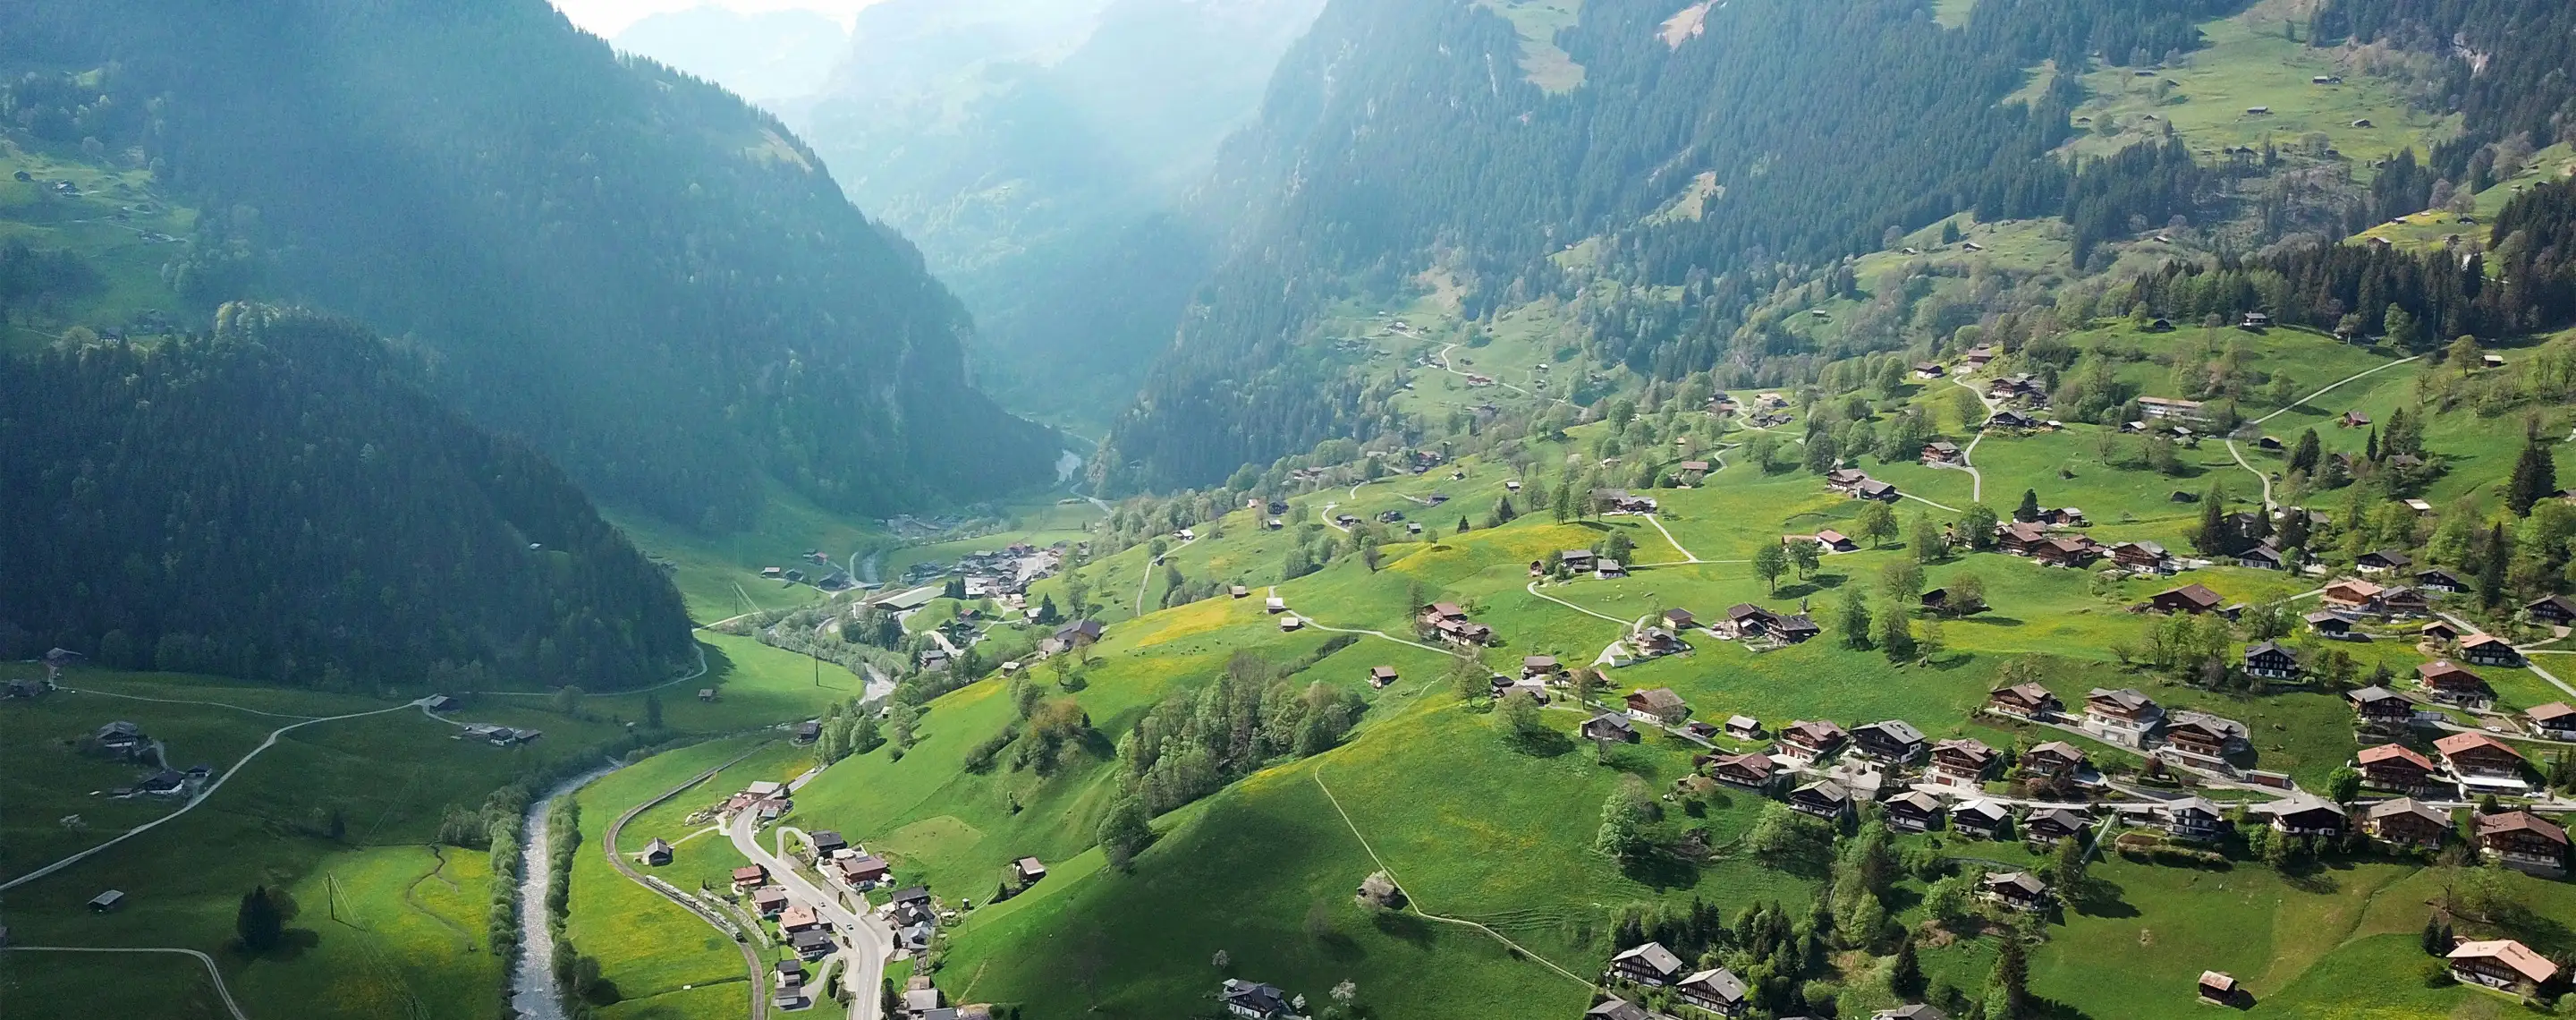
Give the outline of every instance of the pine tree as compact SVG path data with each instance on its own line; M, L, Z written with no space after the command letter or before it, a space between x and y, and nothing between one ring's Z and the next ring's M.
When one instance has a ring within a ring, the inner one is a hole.
M2527 430L2525 445L2513 469L2506 490L2507 506L2518 516L2528 516L2533 506L2556 492L2554 461L2549 451L2542 445L2537 429Z
M2304 431L2299 439L2288 464L2289 471L2313 475L2322 457L2321 441L2315 430L2311 428Z
M1891 987L1901 997L1910 998L1921 994L1925 986L1925 977L1921 969L1912 932L1908 930L1899 943L1891 975Z
M2199 525L2193 536L2195 548L2207 555L2218 555L2233 551L2234 538L2226 520L2223 491L2214 486L2202 499Z
M2509 563L2510 551L2503 523L2497 522L2491 525L2491 529L2482 551L2482 562L2478 581L2481 604L2490 610L2503 604Z
M2014 513L2014 519L2019 522L2030 523L2038 520L2041 509L2035 490L2026 489Z
M2028 966L2025 948L2017 936L2007 935L2001 940L1999 957L1989 977L1983 1002L1985 1014L1990 1020L2018 1020L2025 1015L2028 1007Z
M254 954L269 951L283 942L284 918L279 906L263 886L256 887L244 895L237 912L236 925L237 934L244 949Z
M1871 625L1871 616L1865 596L1859 591L1857 586L1846 586L1838 622L1846 648L1863 649L1870 647Z

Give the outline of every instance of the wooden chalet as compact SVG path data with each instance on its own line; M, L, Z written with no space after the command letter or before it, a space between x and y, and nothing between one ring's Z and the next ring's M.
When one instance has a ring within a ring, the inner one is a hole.
M2291 564L2289 554L2271 539L2266 539L2235 554L2232 558L2236 565L2253 569L2276 571L2287 570Z
M1997 525L1997 550L2007 554L2021 556L2032 556L2037 545L2047 540L2048 536L2045 527L2034 522L2009 521Z
M1831 754L1846 742L1848 735L1841 727L1830 721L1813 721L1799 720L1779 734L1783 750L1811 761Z
M2170 718L2164 730L2164 737L2169 747L2187 754L2209 759L2221 760L2250 746L2249 732L2242 723L2201 712L2179 711Z
M2079 536L2054 536L2032 546L2031 556L2037 562L2046 566L2077 568L2085 566L2098 557L2098 546L2089 539Z
M2373 582L2356 579L2346 579L2331 583L2324 588L2321 599L2326 608L2358 613L2377 614L2380 610L2379 601L2386 588Z
M767 883L768 876L764 866L753 864L734 869L731 873L731 883L738 893Z
M1813 541L1825 550L1832 552L1855 552L1859 547L1855 541L1847 536L1832 529L1822 529L1812 536Z
M2526 767L2526 759L2509 744L2484 732L2452 733L2435 742L2435 748L2454 772L2464 778L2475 777L2518 779Z
M1724 731L1728 736L1741 740L1758 740L1765 737L1766 733L1761 723L1755 718L1739 714L1731 716L1724 723Z
M1675 998L1682 1004L1723 1017L1733 1018L1744 1015L1749 1001L1746 987L1739 977L1726 968L1721 967L1699 971L1688 975L1673 985Z
M2564 828L2527 811L2517 810L2477 817L2473 822L2481 856L2504 866L2542 877L2555 879L2565 876L2569 841Z
M1892 828L1907 832L1922 832L1937 827L1943 814L1941 800L1919 790L1907 790L1886 798L1881 802L1886 823Z
M1619 742L1634 743L1641 739L1632 722L1626 716L1608 713L1602 713L1580 725L1578 734L1585 739L1603 743Z
M2035 721L2049 721L2063 712L2063 704L2048 688L2037 683L2022 683L1992 690L1985 708L1995 714Z
M2401 694L2383 687L2372 686L2346 692L2346 699L2354 708L2358 722L2366 728L2382 732L2402 731L2410 722L2413 715L2413 704Z
M2233 976L2223 972L2205 970L2197 980L2196 990L2198 999L2212 1004L2226 1006L2238 1005L2244 997L2244 993L2238 981Z
M2373 788L2414 794L2430 791L2439 786L2438 769L2429 758L2403 745L2391 743L2362 749L2356 759L2359 771L2365 784Z
M2410 797L2400 797L2372 803L2365 812L2363 822L2365 831L2376 839L2392 845L2427 848L2438 848L2445 844L2454 831L2449 816Z
M674 850L673 845L658 836L647 842L646 848L637 855L641 862L648 866L658 867L670 864L673 860Z
M2576 600L2564 595L2551 595L2526 605L2525 610L2528 616L2536 622L2557 626L2576 625Z
M2446 954L2451 975L2461 983L2494 989L2525 997L2536 997L2542 988L2558 976L2558 966L2514 939L2495 940L2462 942Z
M2010 820L2009 811L1993 801L1978 799L1965 801L1954 806L1949 813L1949 824L1953 831L1986 839L1995 839Z
M2333 836L2342 833L2346 818L2344 809L2330 801L2303 793L2295 793L2283 799L2255 806L2251 813L2264 817L2275 832L2293 836Z
M2269 679L2294 679L2301 675L2302 669L2296 654L2276 641L2266 641L2247 648L2243 654L2243 667L2247 675Z
M2565 702L2554 702L2529 709L2525 715L2535 733L2547 739L2576 742L2576 708Z
M1666 610L1662 615L1667 626L1677 633L1685 632L1697 626L1694 615L1687 609L1674 608Z
M2414 573L2412 580L2415 586L2423 589L2450 594L2459 594L2469 590L2470 586L2467 581L2448 569L2437 567L2431 567Z
M2074 775L2088 763L2087 755L2079 748L2069 742L2058 740L2036 745L2020 756L2019 767L2026 773L2044 776Z
M2480 633L2461 640L2461 654L2463 659L2471 664L2510 667L2520 666L2522 657L2509 641L2495 635Z
M2201 797L2194 796L2162 802L2154 806L2154 816L2168 834L2180 838L2205 841L2217 837L2226 819L2215 803Z
M1934 441L1924 445L1920 455L1922 463L1929 465L1958 463L1962 456L1962 449L1955 444L1945 441Z
M1725 784L1758 791L1768 790L1777 780L1779 773L1777 765L1767 756L1759 754L1720 754L1710 758L1703 768L1710 777Z
M2458 628L2444 620L2436 619L2424 623L2420 629L2421 638L2425 643L2438 644L2457 641L2463 635Z
M1981 783L2001 758L2000 753L1981 741L1971 738L1942 740L1934 745L1932 752L1933 771L1940 780L1971 786Z
M2386 574L2402 570L2411 566L2413 562L2410 556L2400 551L2383 549L2364 553L2356 560L2355 569L2364 574Z
M2133 570L2163 572L2171 565L2171 556L2159 543L2143 541L2132 541L2117 544L2110 548L2110 556L2119 567Z
M2302 619L2312 630L2322 637L2335 640L2347 640L2353 635L2353 621L2342 614L2329 610L2318 610L2304 615Z
M1650 987L1667 987L1679 981L1686 973L1685 964L1678 956L1658 942L1648 942L1623 951L1611 959L1608 977Z
M1374 688L1384 688L1398 681L1399 675L1396 668L1390 665L1379 665L1371 668L1368 674L1369 683Z
M1981 898L2010 910L2028 912L2047 910L2052 901L2050 888L2035 876L2023 871L1989 873L1980 882L1979 894Z
M1668 688L1634 690L1625 697L1624 702L1627 714L1641 721L1659 722L1688 713L1688 706L1677 693Z
M2491 707L2495 696L2492 687L2478 675L2446 660L2438 660L2418 666L2417 671L2419 683L2434 700L2461 707L2483 709Z
M2049 807L2032 811L2022 822L2022 833L2025 841L2040 845L2052 844L2061 839L2081 839L2089 827L2090 821L2086 815L2071 808L2061 807Z
M2083 716L2084 728L2114 742L2139 748L2163 721L2163 711L2154 701L2135 689L2112 690L2096 688L2088 693Z
M1549 677L1555 676L1562 671L1558 661L1552 656L1534 655L1524 657L1521 669L1521 677L1525 679Z
M1850 793L1840 784L1830 780L1819 780L1801 786L1792 791L1788 798L1788 804L1793 809L1812 816L1828 820L1837 820L1852 811L1852 799Z
M1929 745L1920 730L1903 720L1885 720L1855 728L1850 735L1856 751L1871 758L1897 764L1911 763L1920 757Z
M2164 613L2185 613L2198 614L2218 611L2223 601L2218 594L2197 582L2156 594L2149 601L2150 608Z

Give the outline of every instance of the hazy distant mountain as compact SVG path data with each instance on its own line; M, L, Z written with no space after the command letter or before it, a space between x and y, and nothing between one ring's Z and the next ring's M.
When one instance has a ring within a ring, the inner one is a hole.
M1252 119L1279 56L1311 25L1324 0L886 0L859 13L850 48L822 95L791 114L855 202L903 229L978 318L978 378L1016 407L1069 423L1097 425L1132 396L1146 362L1165 345L1222 222L1174 217L1182 190L1202 177L1224 136Z
M609 40L619 49L645 56L718 84L757 103L805 96L820 88L848 43L848 33L838 21L812 11L738 12L710 6L644 17Z

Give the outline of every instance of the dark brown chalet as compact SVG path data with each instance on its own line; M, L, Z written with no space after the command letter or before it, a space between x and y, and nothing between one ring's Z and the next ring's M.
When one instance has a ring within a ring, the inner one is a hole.
M2576 625L2576 600L2563 595L2551 595L2528 604L2525 610L2534 621L2559 626Z
M2346 696L2356 713L2358 720L2364 727L2381 732L2399 732L2407 727L2413 715L2413 704L2402 695L2383 687L2371 686L2348 692Z
M2519 810L2478 817L2474 822L2481 855L2504 866L2546 878L2559 878L2565 875L2569 841L2564 828L2527 811Z
M2461 646L2462 658L2471 664L2508 667L2515 667L2521 665L2522 657L2509 641L2491 634L2479 634L2462 639Z
M2301 666L2294 652L2274 641L2265 641L2245 649L2242 664L2247 675L2269 679L2293 679L2301 674Z
M2494 698L2493 688L2475 673L2445 660L2422 664L2417 669L2419 681L2429 695L2437 701L2469 708L2484 708L2492 706Z
M1883 761L1900 764L1913 762L1923 754L1927 747L1926 738L1916 727L1902 720L1885 720L1854 728L1851 736L1855 749L1865 755Z
M1937 826L1942 814L1942 804L1937 798L1917 790L1908 790L1885 799L1882 805L1886 822L1893 829L1908 832L1923 832Z
M2164 736L2170 746L2186 753L2212 759L2224 759L2246 741L2246 734L2241 724L2233 721L2185 713L2166 725Z
M2162 571L2170 564L2170 555L2160 544L2152 542L2133 541L2121 543L2110 548L2110 555L2116 564L2126 569L2148 571Z
M1987 839L1994 839L2011 817L2002 806L1988 800L1969 800L1954 806L1950 813L1950 826L1954 831Z
M1820 780L1803 785L1792 791L1788 798L1788 804L1794 810L1828 820L1836 820L1849 813L1852 807L1851 795L1839 784L1828 780Z
M2089 819L2082 813L2070 808L2055 807L2035 810L2022 821L2023 839L2034 844L2049 844L2061 839L2080 839L2089 826Z
M2199 614L2217 611L2222 605L2222 598L2216 593L2198 582L2159 593L2151 597L2148 604L2153 610L2168 613L2184 613Z
M1944 780L1972 786L1982 781L2001 757L1997 751L1981 741L1971 738L1941 740L1933 747L1932 758L1934 770Z
M1759 754L1720 754L1710 758L1704 767L1710 777L1726 784L1754 790L1766 790L1773 785L1779 774L1777 765L1767 756Z
M2051 691L2038 683L2024 683L1996 689L1990 692L1986 708L1996 714L2017 718L2039 721L2051 720L2063 711L2063 704Z
M1997 549L2007 554L2021 556L2034 556L2034 548L2048 539L2046 528L2036 523L2013 521L1997 525Z
M2373 803L2364 815L2365 830L2376 839L2393 845L2432 848L2438 848L2445 844L2454 830L2449 816L2410 797L2401 797Z
M1845 731L1834 722L1799 720L1780 733L1780 740L1784 750L1794 755L1811 760L1828 755L1840 748L1847 738Z
M2032 557L2042 565L2065 567L2083 567L2098 556L2097 546L2087 538L2054 537L2032 546Z
M1663 987L1673 984L1686 974L1685 965L1679 957L1658 942L1648 942L1617 954L1611 961L1610 974L1615 978L1651 987Z
M2085 752L2066 741L2049 741L2033 747L2019 758L2019 766L2023 771L2036 775L2048 776L2071 775L2082 769L2087 762Z
M2430 759L2402 745L2392 743L2363 749L2357 756L2358 769L2365 783L2373 788L2411 793L2424 792L2434 787L2439 770Z

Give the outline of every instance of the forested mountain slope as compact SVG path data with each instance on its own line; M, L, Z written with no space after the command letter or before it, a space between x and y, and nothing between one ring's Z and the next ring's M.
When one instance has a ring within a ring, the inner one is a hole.
M0 560L0 659L24 659L63 646L117 668L216 673L343 689L433 685L449 690L576 683L598 691L650 683L692 660L690 625L668 580L597 514L565 475L524 445L474 428L413 385L420 368L353 322L302 311L234 303L220 310L213 331L155 343L72 346L0 365Z
M746 477L763 470L830 509L869 512L996 494L1045 477L1056 446L1043 430L1002 414L970 384L959 349L968 319L909 247L851 207L805 147L775 121L713 87L643 61L623 60L538 0L294 2L220 8L158 0L12 6L0 15L0 59L38 75L14 107L39 133L145 163L205 209L190 255L169 270L181 293L204 306L248 294L294 298L355 315L422 348L432 389L486 425L531 438L598 496L718 529L748 519L761 496ZM108 69L68 80L60 69Z
M1252 207L1255 224L1215 272L1104 458L1113 487L1150 488L1203 480L1324 438L1390 428L1383 399L1300 343L1320 311L1337 297L1391 297L1435 267L1463 287L1467 316L1580 287L1549 254L1599 235L1597 278L1681 290L1678 314L1627 308L1617 360L1664 378L1732 363L1758 376L1777 351L1735 336L1746 301L1807 268L1876 248L1891 229L1911 230L1976 204L2059 210L2118 189L2080 190L2050 152L2070 134L2071 82L2028 84L2025 68L2053 58L2077 64L2093 51L2146 60L2198 46L2194 18L2233 5L2208 1L2139 11L2118 3L1979 3L1962 29L1941 28L1925 3L1794 4L1775 0L1692 7L1699 31L1665 32L1676 11L1659 0L1608 0L1583 6L1579 23L1545 40L1528 40L1500 12L1520 4L1336 3L1285 60L1260 120L1221 157L1208 192ZM1550 40L1583 69L1580 87L1552 91L1515 73L1525 44ZM2137 211L2153 211L2163 196L2135 188Z
M1034 4L1010 0L967 3L894 1L867 8L832 86L806 106L798 121L853 197L920 241L935 272L957 289L980 323L978 374L1016 407L1096 427L1131 396L1146 364L1164 345L1232 210L1177 214L1182 193L1201 178L1222 137L1252 117L1279 56L1311 23L1323 0L1125 0Z

